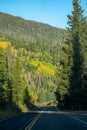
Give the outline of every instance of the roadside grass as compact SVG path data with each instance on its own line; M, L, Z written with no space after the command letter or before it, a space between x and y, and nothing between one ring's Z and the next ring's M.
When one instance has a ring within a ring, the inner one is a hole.
M38 102L34 104L32 104L29 106L29 108L27 108L27 106L24 105L24 106L21 106L20 108L15 107L13 108L14 107L0 108L0 120L2 120L16 115L16 114L22 113L22 112L26 112L31 110L37 110L38 109L38 107L42 107L42 106L51 106L51 105L55 105L56 103L52 101L49 101L49 102L39 103ZM21 109L20 108L21 108Z
M31 104L29 106L25 106L25 105L20 106L20 108L16 106L12 107L13 106L9 106L5 108L3 107L4 108L0 108L0 120L2 120L16 115L17 114L25 112L36 109L37 107L35 105ZM28 107L29 107L29 108L28 109Z
M0 110L0 120L7 118L11 116L13 116L18 113L11 110Z

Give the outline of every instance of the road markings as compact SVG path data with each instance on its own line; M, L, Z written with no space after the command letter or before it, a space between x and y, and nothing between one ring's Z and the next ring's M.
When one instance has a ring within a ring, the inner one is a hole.
M57 106L56 105L55 108L57 112L58 110Z
M31 129L35 124L40 117L44 112L45 111L41 111L40 115L39 113L38 116L35 117L31 122L31 124L30 122L24 130L31 130Z
M63 114L74 119L81 122L82 123L86 125L87 125L87 122L79 119L78 117L77 119L77 117L65 114Z

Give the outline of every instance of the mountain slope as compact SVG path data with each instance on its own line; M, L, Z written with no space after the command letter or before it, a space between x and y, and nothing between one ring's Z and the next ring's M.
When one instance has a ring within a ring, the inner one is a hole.
M63 41L66 34L66 31L63 29L61 29L47 25L48 24L43 24L38 22L25 20L19 17L17 17L3 13L0 12L0 34L1 36L13 38L17 40L21 40L29 42L35 42L39 41L44 42L56 44Z
M63 68L61 64L60 65L60 60L61 58L61 63L63 58L62 53L63 49L62 51L65 35L66 37L66 31L62 29L60 29L44 24L32 21L28 21L21 18L2 13L0 13L0 45L1 49L0 56L4 62L0 62L0 67L2 71L1 76L2 81L5 74L6 78L4 84L6 85L7 82L7 89L6 93L4 90L4 86L2 83L1 89L3 88L2 98L3 97L4 97L3 102L8 104L8 100L13 106L15 102L19 108L24 109L31 106L29 106L30 102L34 103L39 102L39 103L48 102L52 102L56 101L56 98L55 93L58 86L58 81L60 80L61 81L62 68ZM10 84L10 89L8 93L8 90ZM9 100L12 99L12 102Z

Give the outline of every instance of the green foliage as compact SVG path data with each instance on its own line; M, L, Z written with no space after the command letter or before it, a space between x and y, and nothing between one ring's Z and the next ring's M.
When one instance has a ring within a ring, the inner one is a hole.
M8 94L7 96L8 90L8 78L6 77L8 77L7 73L6 64L6 59L5 52L1 47L0 50L0 107L4 107L5 103L6 105L8 101Z
M12 100L14 104L15 102L16 106L18 106L19 102L19 100L20 90L22 86L21 75L21 66L19 58L17 58L14 62L13 66L12 75Z
M27 86L23 92L24 92L24 104L28 107L26 108L30 108L31 104L30 106L31 98L31 96L30 96L28 87Z
M84 29L87 27L87 23L86 19L83 15L83 11L81 7L80 8L80 4L79 0L73 0L73 8L72 15L68 15L68 22L69 26L68 31L68 38L67 43L70 47L71 52L69 61L70 71L69 79L68 79L70 83L69 82L70 86L70 89L69 87L68 92L65 96L64 102L66 107L75 109L76 107L77 106L82 107L80 106L87 105L87 97L83 94L84 90L87 92L87 86L84 81L84 73L86 71L87 73L87 70L86 70L84 71L84 64L87 63L87 60L84 54L86 53L86 49L85 48L87 44L87 29Z
M10 107L13 106L15 111L16 110L22 109L23 105L25 105L27 109L28 106L25 104L27 103L30 103L31 105L30 100L31 99L27 100L26 99L26 97L24 96L24 92L27 85L25 81L22 77L22 65L20 59L20 57L16 55L15 54L15 49L17 54L17 50L12 47L13 46L9 46L6 48L1 47L0 50L0 107L4 107L3 108L8 106L9 105ZM25 102L25 100L27 101L26 102ZM30 108L30 105L29 106Z
M46 24L44 24L37 22L25 20L19 17L16 17L3 13L0 12L0 25L3 25L1 26L0 27L0 35L5 37L10 38L10 39L13 45L14 41L17 47L20 47L21 44L21 47L24 46L24 42L25 42L25 46L27 46L28 48L27 42L34 43L30 46L32 50L33 48L33 47L37 42L38 44L38 41L43 44L47 43L51 44L50 43L57 45L55 44L59 44L59 38L62 43L63 39L62 37L65 37L66 34L64 29L60 29L55 27L50 26ZM18 45L17 43L18 40ZM13 40L14 39L16 40ZM45 47L46 49L46 46Z
M42 103L47 101L46 96L46 91L42 90L38 93L38 100L41 104Z
M47 97L51 97L48 89L50 89L52 92L53 90L52 95L56 95L54 93L56 90L57 85L55 81L56 81L56 74L57 64L59 59L58 55L59 55L60 42L63 43L66 36L66 31L63 29L56 28L45 24L39 23L32 21L27 21L18 17L13 17L13 16L2 13L0 13L0 23L2 26L0 29L1 30L0 35L6 37L16 49L15 55L20 59L23 71L24 72L20 72L24 80L29 87L30 89L30 94L32 98L32 101L34 98L35 102L37 98L38 100L38 93L40 93L42 89L46 91L45 94L46 99L47 101L51 99L46 97L49 96ZM19 79L19 81L16 80L15 66L14 66L13 62L14 64L16 57L13 56L14 62L13 60L12 66L8 67L9 68L11 67L11 69L8 69L12 71L12 67L13 69L14 73L13 74L13 80L10 82L14 85L11 86L20 86L15 84L18 82L19 82L21 86L20 78L16 78ZM9 64L11 65L11 60ZM16 71L16 72L20 73L17 70ZM12 89L11 92L9 93L12 93ZM36 94L35 92L36 90Z
M39 23L32 21L27 21L18 17L14 17L0 12L0 25L0 36L1 34L0 43L1 43L0 47L0 108L3 104L4 107L7 104L18 108L22 110L28 110L31 106L32 103L41 102L39 103L46 102L55 101L57 96L58 103L64 105L70 109L73 105L77 103L78 105L82 104L83 105L87 104L87 47L87 19L83 16L82 12L83 12L79 4L78 0L73 0L73 6L74 8L71 15L68 16L68 24L69 26L67 32L67 38L66 35L66 31L62 29L55 28L48 25ZM85 100L82 102L81 96ZM56 93L56 98L55 96Z

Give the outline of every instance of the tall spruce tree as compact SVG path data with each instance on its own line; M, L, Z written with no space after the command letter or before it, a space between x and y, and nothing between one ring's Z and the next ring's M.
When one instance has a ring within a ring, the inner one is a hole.
M82 98L83 95L84 97L83 91L84 93L83 88L83 80L84 64L85 59L84 54L84 49L86 42L86 31L83 30L86 28L86 24L83 23L86 23L86 19L83 15L83 11L80 5L80 1L78 0L73 0L73 8L72 15L68 15L68 26L69 24L68 31L68 38L67 43L72 47L72 51L70 61L71 62L73 63L70 63L71 69L70 81L70 85L69 94L66 96L65 101L65 105L69 107L70 106L71 108L71 106L76 108L77 107L79 108L82 103L83 103Z

